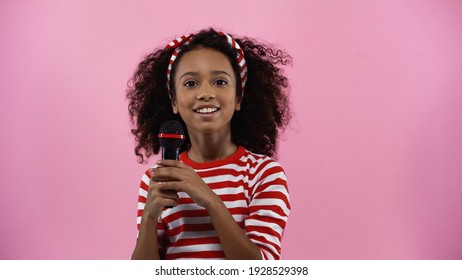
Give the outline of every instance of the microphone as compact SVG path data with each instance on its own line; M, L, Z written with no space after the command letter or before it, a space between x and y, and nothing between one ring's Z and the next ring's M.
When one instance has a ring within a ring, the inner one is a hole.
M183 128L180 122L175 120L169 120L171 121L166 121L161 124L158 135L159 140L161 148L162 159L174 160L178 160L179 156L180 149L184 141L185 137L184 133ZM174 206L166 206L166 208L171 208Z
M166 121L161 124L158 135L162 153L162 159L178 160L180 149L184 141L185 137L184 133L183 128L180 122L176 120L169 120L171 121Z

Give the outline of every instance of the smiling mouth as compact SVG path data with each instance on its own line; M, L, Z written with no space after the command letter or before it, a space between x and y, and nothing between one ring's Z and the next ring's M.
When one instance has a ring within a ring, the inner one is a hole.
M210 114L218 111L220 108L213 107L209 107L207 108L201 108L193 110L194 112L202 114Z

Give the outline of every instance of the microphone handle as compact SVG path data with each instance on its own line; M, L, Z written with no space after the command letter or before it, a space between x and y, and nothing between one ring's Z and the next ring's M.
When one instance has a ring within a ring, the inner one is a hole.
M162 159L165 160L165 159L170 160L178 160L179 158L179 154L180 148L169 148L161 146L162 155ZM173 208L173 206L166 206L166 208Z
M165 160L178 160L179 158L179 154L180 148L173 148L161 147L162 153L162 159Z

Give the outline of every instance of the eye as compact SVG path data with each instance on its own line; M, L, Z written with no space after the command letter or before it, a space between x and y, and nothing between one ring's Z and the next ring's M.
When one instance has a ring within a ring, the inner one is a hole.
M193 87L197 86L197 82L196 82L192 80L188 80L190 81L186 81L184 84L185 87Z
M215 80L214 84L216 84L218 86L223 86L227 85L227 81L223 79L218 79L216 80Z

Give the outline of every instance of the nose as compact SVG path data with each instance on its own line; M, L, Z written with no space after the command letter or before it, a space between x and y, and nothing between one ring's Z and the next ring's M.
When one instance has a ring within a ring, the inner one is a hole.
M198 96L197 94L197 99L200 100L204 100L208 101L209 100L213 100L215 97L215 90L212 86L207 83L203 83L201 87Z

